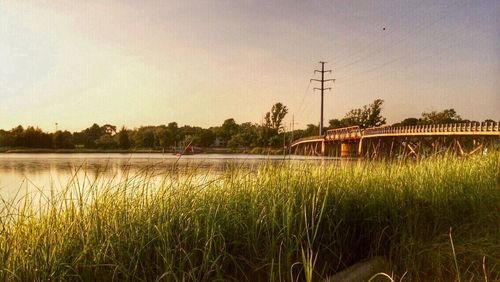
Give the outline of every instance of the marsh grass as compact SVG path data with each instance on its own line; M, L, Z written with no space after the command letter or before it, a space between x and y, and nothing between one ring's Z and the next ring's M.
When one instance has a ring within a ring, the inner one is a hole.
M82 181L73 178L60 192L54 191L35 200L28 196L0 204L0 280L58 280L217 281L316 281L372 256L381 255L390 261L395 282L404 275L404 281L500 281L500 189L499 185L500 153L487 156L463 158L442 157L407 163L382 163L358 162L345 165L272 163L254 168L229 167L222 173L201 175L195 170L180 177L175 170L164 171L162 181L152 181L158 177L148 168L137 174L126 174L117 184L106 179ZM451 243L450 227L454 231Z

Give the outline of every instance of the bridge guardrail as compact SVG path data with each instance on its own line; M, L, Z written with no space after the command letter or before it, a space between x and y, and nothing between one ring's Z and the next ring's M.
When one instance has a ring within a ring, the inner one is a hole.
M424 125L407 126L393 127L386 127L368 128L363 131L362 135L366 136L384 134L401 134L424 133L454 132L456 133L465 132L493 132L500 131L499 124L498 122L471 122L467 123L438 124Z
M418 134L427 133L468 133L477 132L486 133L490 132L500 135L500 122L469 122L467 123L433 124L426 125L404 126L387 126L363 129L357 126L348 127L328 130L324 136L314 136L302 138L294 141L292 145L309 140L314 140L323 138L327 141L331 141L358 140L364 137L368 137L376 135Z
M362 136L362 129L358 126L351 126L353 127L349 127L334 129L327 130L326 137L327 140L341 140L356 139L360 139Z
M294 140L292 144L291 143L292 147L294 144L309 140L313 140L323 138L326 136L324 135L322 136L311 136L305 137L298 139Z

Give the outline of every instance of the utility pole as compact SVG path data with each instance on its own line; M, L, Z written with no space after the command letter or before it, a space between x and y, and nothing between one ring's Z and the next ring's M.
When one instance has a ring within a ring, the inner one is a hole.
M289 146L289 157L291 157L291 145L294 140L294 125L296 124L294 120L294 114L292 114L292 121L290 125L291 131L291 138Z
M326 88L324 87L324 83L330 81L335 82L335 79L326 79L325 81L324 75L326 72L331 73L331 70L326 70L325 71L324 66L326 62L320 61L321 66L321 70L315 70L314 73L318 72L321 73L321 79L312 79L309 81L316 81L321 83L321 88L319 88L315 87L314 90L320 90L321 92L321 112L320 117L319 136L323 135L323 127L324 115L323 111L324 107L324 90L331 90L331 88Z

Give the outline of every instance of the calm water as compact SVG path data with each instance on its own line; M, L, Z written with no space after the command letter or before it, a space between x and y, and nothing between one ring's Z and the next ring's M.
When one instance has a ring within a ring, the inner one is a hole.
M139 154L0 154L0 197L7 200L15 198L17 194L36 193L42 192L47 193L53 190L60 190L72 181L92 183L98 179L99 181L117 183L123 180L127 176L135 175L146 172L151 174L153 179L159 181L165 178L166 173L171 172L174 165L179 173L196 173L202 175L220 172L230 167L239 166L247 168L253 168L270 161L278 163L283 161L284 156L250 155L239 154L235 155L205 154L178 157L174 155L166 154L144 154ZM294 163L303 162L336 162L330 158L316 158L297 156L287 156L286 160Z

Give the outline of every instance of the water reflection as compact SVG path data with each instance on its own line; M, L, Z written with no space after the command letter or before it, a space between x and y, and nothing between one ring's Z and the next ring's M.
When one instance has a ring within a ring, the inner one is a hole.
M248 169L254 169L265 162L274 162L279 163L285 161L283 156L247 155L199 155L178 157L173 155L153 154L0 154L0 197L7 200L14 197L20 189L25 193L34 193L41 192L48 193L52 190L61 190L70 183L92 183L96 181L106 181L111 185L124 181L138 175L147 175L151 181L156 182L165 181L166 176L171 180L178 180L184 175L192 176L196 175L201 176L199 181L206 181L207 174L215 175L231 167L238 167ZM292 156L285 158L286 161L295 162L311 161L320 162L335 162L335 159L327 158L316 158Z

